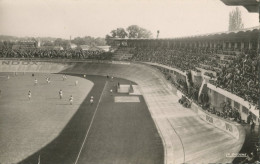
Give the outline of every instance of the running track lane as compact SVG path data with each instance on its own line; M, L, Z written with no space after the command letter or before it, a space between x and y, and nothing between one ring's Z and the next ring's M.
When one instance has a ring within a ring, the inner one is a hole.
M77 163L80 157L82 150L84 146L90 130L92 126L92 124L94 119L99 106L100 102L102 98L102 96L105 90L107 84L107 80L106 82L103 89L101 94L97 105L94 113L92 118L88 129L84 139L82 143L81 147L75 162L74 164L78 164Z

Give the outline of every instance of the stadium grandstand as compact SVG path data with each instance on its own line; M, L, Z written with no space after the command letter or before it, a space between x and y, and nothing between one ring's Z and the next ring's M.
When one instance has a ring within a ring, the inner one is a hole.
M116 51L122 54L131 54L131 58L126 60L145 63L154 66L164 73L166 78L176 87L194 104L198 105L207 112L222 118L240 123L250 123L251 119L259 128L259 99L260 95L259 88L259 26L236 31L215 33L177 38L147 39L127 39L117 38L113 39L113 47L118 47ZM254 136L255 144L259 146L259 139L258 134ZM117 59L122 60L122 56ZM118 57L118 55L113 56Z
M114 46L118 46L118 50L123 54L132 54L130 61L144 62L155 66L162 69L173 83L178 83L177 80L181 81L181 84L176 84L182 87L189 98L193 96L195 101L202 102L201 97L207 87L208 100L204 105L215 110L220 115L227 117L232 110L236 110L240 113L241 117L240 121L247 119L248 115L252 115L255 122L259 125L259 113L258 100L259 96L258 69L258 63L259 58L257 54L259 47L258 41L259 33L259 26L238 31L216 33L178 38L154 39L122 39L118 38L114 39ZM224 114L220 102L224 102L229 104L231 111Z
M248 11L254 13L252 12L258 13L259 11L259 1L257 0L221 0L223 3L229 6L244 6Z
M36 41L17 41L19 42L15 42L15 43L12 47L13 50L19 50L19 49L23 50L27 49L28 50L37 48L37 46L38 42Z
M0 148L0 163L9 164L13 163L24 164L68 164L102 163L125 164L133 163L154 164L206 163L260 163L260 145L259 128L260 118L259 99L260 95L259 82L260 25L235 31L221 32L171 38L128 38L108 37L109 46L92 46L85 43L81 45L70 43L70 47L54 46L38 46L38 41L19 41L10 46L0 45ZM259 12L259 1L251 0L221 0L224 4L233 6L242 5L250 12Z
M179 102L185 107L191 108L197 112L199 107L207 113L206 121L213 123L212 118L217 118L225 120L230 123L249 124L252 122L259 128L259 108L258 104L259 96L259 83L258 64L259 58L257 54L259 50L258 38L259 32L259 26L238 31L217 33L176 38L154 39L128 39L116 38L109 41L113 43L111 48L116 52L107 54L102 51L97 51L97 54L92 51L84 51L80 49L70 50L46 50L42 49L38 50L24 49L1 49L1 59L26 58L32 60L36 60L40 58L65 59L69 60L73 59L82 61L91 59L111 61L139 63L152 66L161 71L172 85L178 89L177 94L181 95ZM258 145L259 138L257 132L253 137L254 144ZM225 130L232 134L235 130L226 126ZM254 152L254 145L253 145L250 151Z

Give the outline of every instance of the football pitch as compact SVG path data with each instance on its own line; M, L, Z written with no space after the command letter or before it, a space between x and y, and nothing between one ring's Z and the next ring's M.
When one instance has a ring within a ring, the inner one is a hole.
M164 159L164 155L162 142L142 96L129 96L128 94L115 92L117 83L124 84L128 84L131 82L123 79L115 78L112 80L102 76L88 76L84 79L82 75L69 75L66 81L62 81L62 75L58 74L37 74L33 77L28 72L24 75L10 76L9 82L4 82L5 78L7 74L1 73L0 82L7 86L2 89L1 98L2 104L5 108L4 112L0 103L1 123L1 131L5 132L10 125L17 126L16 129L20 129L20 133L13 131L6 136L1 136L1 140L5 137L9 138L9 142L12 146L11 155L6 152L5 156L1 156L0 159L5 159L5 163L18 162L22 164L46 163L51 164L100 164L133 164L137 163L158 164L163 163ZM64 99L60 100L58 96L58 90L63 89L64 95ZM70 95L73 95L74 99L73 105L70 105L68 100ZM28 101L27 92L32 89L32 99ZM47 84L45 80L46 76L51 76L51 84ZM34 86L34 78L39 78L38 86ZM23 160L19 162L11 158L12 154L14 158L22 158ZM95 102L91 105L89 100L92 95ZM115 102L116 96L125 101ZM15 95L19 94L19 100L14 101ZM75 87L75 79L80 83ZM5 91L13 95L5 96ZM15 103L16 103L12 109L7 109ZM31 149L25 153L23 149ZM5 151L1 146L1 152ZM139 101L128 101L133 99ZM109 92L112 88L113 93ZM38 146L31 148L32 145ZM19 143L17 146L13 143ZM19 85L15 84L19 82Z

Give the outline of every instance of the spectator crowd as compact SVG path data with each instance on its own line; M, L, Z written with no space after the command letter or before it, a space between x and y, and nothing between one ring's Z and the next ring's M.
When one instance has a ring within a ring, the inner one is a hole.
M137 48L131 52L134 54L132 61L139 61L152 62L161 64L169 66L184 71L188 72L191 70L198 72L200 71L196 68L202 68L206 70L210 70L216 72L217 77L216 77L211 73L207 72L204 74L212 78L217 78L215 82L211 82L215 85L237 95L247 101L255 105L257 105L258 98L260 97L259 91L258 70L258 59L257 54L255 50L250 50L242 51L242 53L235 53L236 56L224 56L225 60L220 60L218 56L214 54L215 52L205 50L197 49L180 49L182 48L175 49L155 48L157 49L145 48Z
M191 70L198 71L200 71L195 68L201 66L199 65L204 63L214 65L216 64L210 64L216 62L210 58L211 56L201 51L197 52L197 51L193 49L189 50L185 49L167 49L163 48L151 49L142 49L138 48L134 50L132 52L134 55L132 59L134 61L139 61L154 62L172 67L185 71Z
M242 53L236 56L232 63L231 63L217 72L217 81L213 82L217 87L220 87L234 94L255 105L257 105L258 99L260 96L259 88L259 84L258 77L259 79L258 68L258 63L259 59L255 51L250 51L250 53L246 54Z
M15 49L15 50L8 48L1 48L0 51L0 58L53 58L72 59L89 59L106 60L110 60L112 56L112 53L108 52L98 51L86 51L78 49L58 50L38 49Z

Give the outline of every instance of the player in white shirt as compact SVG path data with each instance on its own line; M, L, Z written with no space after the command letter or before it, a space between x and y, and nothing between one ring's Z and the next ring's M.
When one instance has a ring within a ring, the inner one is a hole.
M92 105L94 100L93 99L92 97L90 100L90 104Z
M70 103L71 106L73 102L73 96L71 95L69 99Z
M78 80L75 81L75 86L79 85L78 84Z
M32 95L30 90L28 93L28 99L30 100Z
M63 93L61 89L60 89L59 93L60 99L62 99Z
M50 81L50 78L48 77L47 76L46 81L49 85Z
M63 75L63 80L64 82L67 78L67 76L65 75Z
M34 81L35 86L36 84L37 86L38 81L36 78Z

